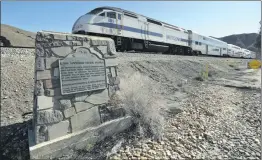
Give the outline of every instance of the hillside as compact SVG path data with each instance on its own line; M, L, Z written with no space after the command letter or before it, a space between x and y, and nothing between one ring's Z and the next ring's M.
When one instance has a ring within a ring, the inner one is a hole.
M254 45L256 38L259 35L256 33L246 33L244 34L239 34L231 35L219 38L216 38L231 44L236 45L242 48L245 48L255 52L257 51L257 48L254 47Z
M23 30L9 25L3 24L1 24L1 35L0 40L6 47L6 45L17 46L30 47L34 47L35 41L35 37L36 33L28 31Z

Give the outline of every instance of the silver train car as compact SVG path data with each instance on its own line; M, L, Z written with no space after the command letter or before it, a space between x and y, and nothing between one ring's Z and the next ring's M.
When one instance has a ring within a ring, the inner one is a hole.
M244 57L242 52L238 52L235 46L214 38L201 35L191 30L187 30L180 27L156 20L139 14L118 8L112 7L100 7L92 10L86 14L79 17L73 26L72 33L77 34L84 34L97 36L110 37L115 41L116 49L119 51L124 51L133 50L142 51L161 52L167 54L198 55L200 54L205 55L219 56L240 57Z

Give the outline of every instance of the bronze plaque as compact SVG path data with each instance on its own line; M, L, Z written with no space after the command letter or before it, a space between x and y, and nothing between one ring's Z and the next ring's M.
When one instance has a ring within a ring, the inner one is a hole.
M105 64L104 60L98 58L94 56L93 57L89 56L88 58L82 57L69 57L62 60L59 60L60 80L61 88L61 94L63 95L77 93L96 90L103 89L107 88L106 87L106 75Z

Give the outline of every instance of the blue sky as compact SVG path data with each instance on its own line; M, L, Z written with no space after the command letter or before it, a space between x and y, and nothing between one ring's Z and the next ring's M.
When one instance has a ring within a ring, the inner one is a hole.
M14 1L9 2L5 1L2 4L2 15L1 23L10 25L27 30L36 32L42 30L48 30L66 32L70 32L75 21L78 17L97 7L104 6L112 6L121 8L135 12L149 17L169 23L186 29L190 29L207 36L211 36L220 37L232 34L249 33L258 32L259 27L259 22L261 19L261 1L222 1L218 2L214 1L206 2L208 1L190 1L192 2L184 1L106 1L58 1L54 2L50 1L37 1L39 2L27 1L22 2Z

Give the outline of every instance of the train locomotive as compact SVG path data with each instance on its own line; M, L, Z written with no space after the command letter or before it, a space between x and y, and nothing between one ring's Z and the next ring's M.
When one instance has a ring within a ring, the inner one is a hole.
M108 37L112 38L115 42L116 48L119 51L126 51L131 50L140 51L159 52L167 54L194 55L201 55L224 56L229 57L250 58L254 57L254 53L245 49L239 47L208 36L204 36L193 31L189 30L163 22L129 11L113 7L100 7L94 9L78 18L74 24L72 29L72 33Z

